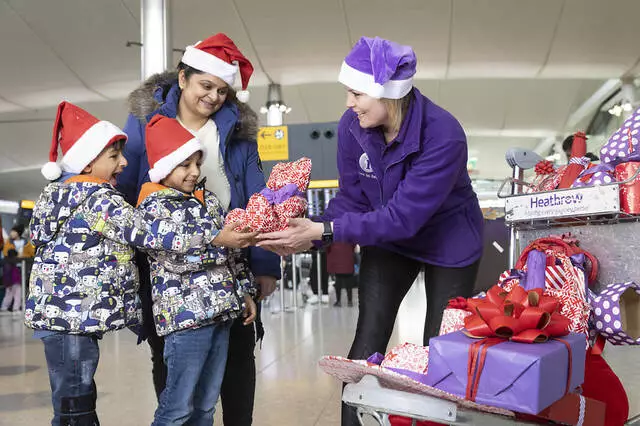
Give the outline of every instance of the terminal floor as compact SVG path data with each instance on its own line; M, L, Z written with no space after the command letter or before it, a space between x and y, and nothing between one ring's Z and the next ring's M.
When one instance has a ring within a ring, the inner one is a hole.
M341 309L330 305L304 305L300 297L298 310L280 311L280 298L277 292L262 311L267 334L261 347L255 351L258 370L254 426L328 426L339 425L341 386L339 382L317 368L317 360L324 354L346 355L351 342L357 318L357 308L347 308L344 300ZM99 391L98 414L103 425L133 426L150 425L156 405L151 378L151 365L147 345L136 345L136 337L129 330L107 335L101 343L101 357L96 379ZM51 413L48 376L41 341L31 338L31 332L24 327L21 320L10 316L0 316L0 425L49 425ZM423 287L418 281L403 303L390 346L406 341L420 343L426 306ZM632 416L640 415L640 347L621 347L607 350L606 356L624 383L629 395ZM216 415L216 425L222 425L219 411ZM290 305L290 290L286 295L285 305Z

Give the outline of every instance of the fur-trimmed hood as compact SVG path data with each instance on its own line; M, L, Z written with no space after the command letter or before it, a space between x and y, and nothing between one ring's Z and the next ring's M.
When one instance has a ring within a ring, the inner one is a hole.
M158 89L162 88L161 98L166 101L167 94L173 85L177 84L178 75L178 71L167 71L167 72L156 74L150 77L138 88L131 92L128 98L129 112L144 123L149 115L160 108L162 104L155 96ZM255 111L247 104L238 101L235 96L235 92L232 88L229 93L227 101L225 105L229 107L235 106L237 108L239 120L236 126L235 138L243 139L256 140L258 129L258 117Z

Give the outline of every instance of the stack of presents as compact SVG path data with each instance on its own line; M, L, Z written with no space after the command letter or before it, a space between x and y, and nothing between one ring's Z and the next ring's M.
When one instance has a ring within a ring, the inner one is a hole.
M536 177L527 191L536 192L601 185L620 184L620 206L622 211L629 214L640 214L640 147L640 108L616 131L602 147L600 151L601 162L597 164L593 163L586 155L586 137L584 133L579 132L574 135L570 159L568 165L557 168L549 161L541 161L535 168Z
M605 343L613 345L640 345L640 285L634 282L611 283L596 294L594 290L598 271L598 260L571 235L553 235L534 241L522 252L514 268L503 273L491 289L472 298L452 299L444 312L440 335L431 339L429 348L406 343L394 348L387 355L373 354L366 360L354 360L333 356L324 357L319 363L323 370L347 383L357 382L365 375L376 375L384 387L448 399L462 407L510 417L517 420L546 424L619 426L625 424L629 413L628 399L623 385L602 356ZM640 213L640 192L634 176L639 167L640 109L610 139L601 150L602 164L593 166L585 156L586 150L583 134L575 134L571 164L559 169L545 163L539 164L535 190L542 191L626 181L621 187L621 209L631 214ZM390 421L395 426L412 424L410 419L391 416ZM418 421L418 425L435 424Z

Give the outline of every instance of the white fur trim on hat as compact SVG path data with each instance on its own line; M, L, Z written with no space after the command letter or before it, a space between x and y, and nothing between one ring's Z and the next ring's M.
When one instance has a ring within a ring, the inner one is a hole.
M410 92L413 86L413 78L402 80L389 80L383 85L376 83L373 76L358 70L350 66L345 62L343 62L338 79L339 82L354 90L364 93L374 98L401 99Z
M158 160L148 172L150 181L155 183L159 182L170 174L177 166L188 158L197 151L202 151L202 160L204 160L206 156L206 149L202 143L197 139L193 138L168 155Z
M42 175L49 181L54 181L58 179L62 174L62 170L59 165L55 162L47 162L42 166L41 171Z
M62 170L73 173L79 173L97 157L105 147L116 140L123 139L127 140L127 135L119 128L113 124L107 121L99 121L90 127L71 147L65 154L62 159L60 166Z
M184 64L188 65L196 69L218 77L225 81L228 85L232 86L238 73L239 69L238 65L230 64L214 55L192 46L188 46L181 60Z
M249 101L250 97L250 92L246 90L241 90L236 92L236 98L239 102L243 103L247 103Z

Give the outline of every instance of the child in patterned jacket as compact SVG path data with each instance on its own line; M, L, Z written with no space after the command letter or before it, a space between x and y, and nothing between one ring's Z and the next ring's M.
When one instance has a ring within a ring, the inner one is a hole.
M223 228L224 210L214 194L204 189L204 182L198 184L201 164L207 154L204 145L176 120L158 114L146 125L146 143L150 182L142 185L137 208L159 218L173 219L177 223L192 223L207 219L220 230L213 244L207 246L199 257L158 250L149 251L152 288L153 311L157 334L165 337L164 357L167 367L167 384L160 397L159 405L155 413L153 426L186 424L211 425L225 370L232 320L244 315L244 325L252 324L256 316L256 306L253 300L256 290L253 278L241 250L256 233L245 233L241 243L232 230L237 224L230 224Z
M118 128L107 121L100 121L87 112L63 101L58 107L48 163L42 169L43 175L53 182L45 187L34 209L30 229L36 252L30 282L30 296L25 305L25 322L43 342L50 380L54 415L51 425L98 425L94 376L99 358L98 339L106 332L127 327L135 328L140 325L141 314L138 296L138 271L132 259L134 252L132 246L149 249L163 249L197 256L216 235L210 221L191 221L187 225L161 219L138 210L126 203L114 186L116 177L127 164L121 150L128 137ZM62 161L57 165L58 147L63 151Z

